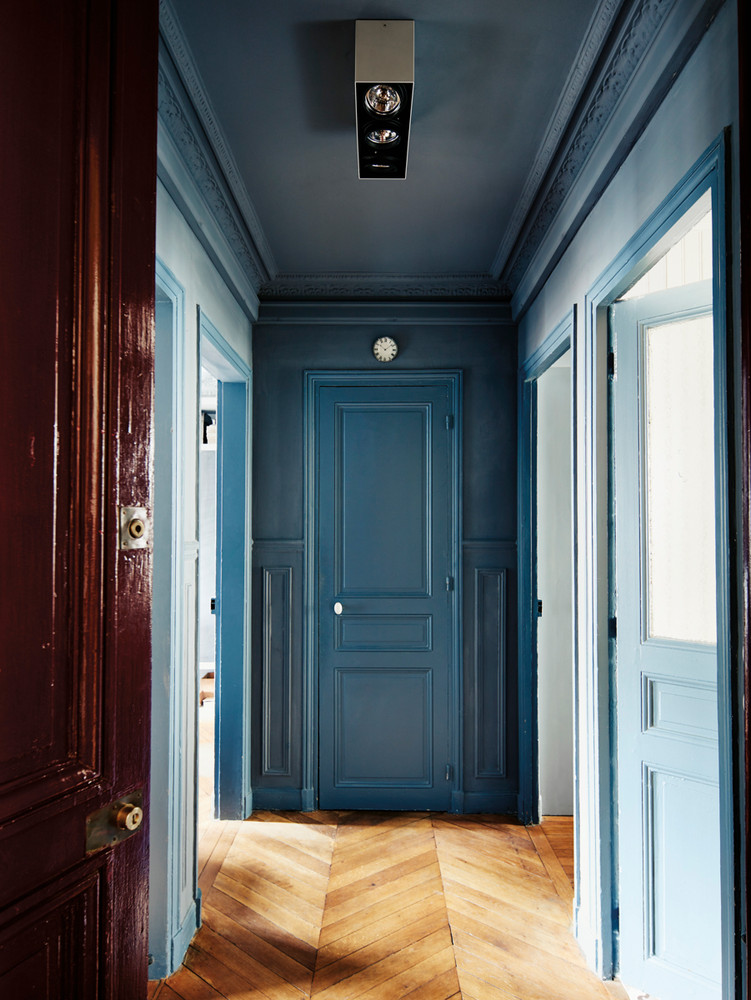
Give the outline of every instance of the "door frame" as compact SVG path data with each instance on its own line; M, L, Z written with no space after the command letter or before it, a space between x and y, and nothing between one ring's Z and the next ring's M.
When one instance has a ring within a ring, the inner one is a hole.
M733 790L738 779L734 741L740 677L734 633L739 623L739 610L732 601L739 591L736 579L743 568L742 554L733 547L730 462L735 453L728 369L736 351L728 335L726 145L726 134L719 136L594 283L585 298L585 326L580 370L582 431L577 506L578 537L589 539L578 559L579 584L577 605L581 629L577 640L583 713L593 725L587 743L581 743L582 729L576 733L581 767L590 777L591 789L584 807L588 837L580 856L586 862L585 891L576 906L577 934L602 975L613 975L617 932L617 835L614 768L615 738L615 685L613 651L607 628L614 609L610 423L608 411L608 308L667 250L668 234L678 222L690 226L700 197L710 191L713 229L713 317L715 334L716 466L717 497L718 697L721 868L723 997L734 996L740 913L735 901L737 856L735 849L742 816L742 802L734 802Z
M461 666L461 569L462 501L461 477L462 461L462 372L458 370L438 370L383 372L369 371L308 371L304 372L304 598L305 620L303 642L303 778L302 807L304 811L316 810L318 802L318 728L319 710L318 630L319 600L316 584L318 576L318 517L316 504L318 459L317 437L320 390L324 387L352 387L374 385L418 387L425 384L446 386L454 415L450 473L451 571L454 582L450 619L450 647L452 660L449 677L449 723L451 754L454 765L454 778L451 799L453 812L460 812L463 795L463 708Z
M184 803L194 802L196 779L194 756L180 751L192 742L195 726L196 687L184 664L194 662L190 652L195 643L194 600L197 546L185 533L185 455L187 423L185 393L185 290L159 257L156 261L156 285L172 306L169 332L158 320L156 338L155 405L169 411L171 428L169 447L159 451L161 431L157 421L155 436L155 468L154 551L155 569L152 676L151 774L152 778L150 896L149 946L153 961L148 972L153 979L171 974L179 965L198 924L195 825L184 823ZM170 574L168 591L158 582L156 573Z
M518 563L519 583L519 662L528 668L520 671L519 686L519 757L520 762L518 816L525 825L540 823L539 759L538 740L538 617L536 609L537 575L537 380L570 349L572 353L572 464L575 471L575 425L576 413L574 391L576 383L575 361L576 305L570 314L560 321L534 353L521 364L519 371L518 533L519 541ZM574 688L574 712L579 703Z
M238 386L231 402L239 420L225 424L218 411L217 468L217 654L215 690L215 815L221 820L243 820L252 812L250 768L250 560L251 470L250 466L251 370L198 306L198 321L200 352L199 371L204 367L222 384ZM244 495L244 510L238 513L226 500L230 494L237 496L238 491ZM219 662L220 644L231 654ZM225 546L222 541L225 533L232 536L234 544ZM220 408L223 391L219 388Z

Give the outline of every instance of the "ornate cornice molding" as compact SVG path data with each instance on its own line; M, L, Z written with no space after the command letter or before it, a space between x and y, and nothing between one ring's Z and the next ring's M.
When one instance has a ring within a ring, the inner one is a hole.
M577 55L528 176L491 268L491 273L496 276L500 275L516 241L553 160L560 148L562 138L569 126L576 107L581 100L584 89L614 22L626 0L601 0L590 22L587 33Z
M623 5L623 16L613 30L618 32L614 38L605 40L605 51L595 76L556 151L555 161L537 190L515 244L498 273L510 287L515 288L528 267L611 118L618 104L676 0L631 0L629 8L628 0ZM501 254L495 262L501 264Z
M193 178L252 283L256 289L276 274L277 268L270 248L192 56L169 0L160 0L160 30L163 46L160 53L159 88L159 113L176 146L183 157Z
M475 273L436 275L424 274L374 274L334 272L315 274L283 274L262 286L259 295L262 301L315 299L328 300L378 300L391 299L510 300L509 288L487 274Z
M450 326L456 328L475 326L492 326L515 335L516 328L512 320L510 302L483 299L446 301L442 300L350 300L329 301L306 299L302 300L263 301L259 307L258 324L269 326L307 325L384 327L393 330L401 326Z

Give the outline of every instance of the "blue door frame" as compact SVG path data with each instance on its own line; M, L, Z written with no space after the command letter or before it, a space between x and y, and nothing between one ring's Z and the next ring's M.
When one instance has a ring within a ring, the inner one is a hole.
M246 818L252 810L249 762L249 705L250 701L248 599L250 574L248 565L249 537L249 479L248 424L250 409L250 369L203 313L199 313L201 363L218 381L217 432L217 521L215 743L215 814L217 818L236 820Z
M520 780L518 810L519 818L526 824L539 823L539 778L537 692L537 631L538 627L537 600L537 381L571 346L574 340L576 313L576 309L557 325L531 357L522 363L519 372L519 470L518 521L519 543L519 653L520 675L519 686L520 754Z

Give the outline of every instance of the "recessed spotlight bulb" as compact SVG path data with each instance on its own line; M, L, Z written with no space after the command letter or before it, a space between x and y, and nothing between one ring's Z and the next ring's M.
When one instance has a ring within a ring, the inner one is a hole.
M399 137L399 133L391 129L384 128L382 129L375 129L368 132L366 136L369 142L378 145L386 145L395 142Z
M366 104L370 110L377 114L382 115L392 114L397 112L401 104L401 98L398 92L393 86L382 84L378 84L373 86L366 92L365 99Z

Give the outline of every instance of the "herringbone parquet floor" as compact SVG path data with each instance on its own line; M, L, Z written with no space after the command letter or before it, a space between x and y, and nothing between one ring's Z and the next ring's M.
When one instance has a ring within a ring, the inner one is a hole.
M203 834L200 884L203 894L203 926L194 939L182 968L165 983L150 983L150 1000L451 1000L603 1000L626 996L613 984L605 985L588 971L570 931L572 894L570 874L570 820L549 820L541 827L526 828L502 817L391 813L261 813L243 823L210 823Z

